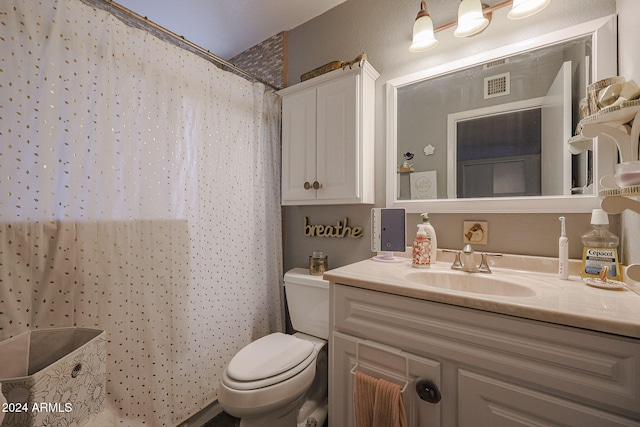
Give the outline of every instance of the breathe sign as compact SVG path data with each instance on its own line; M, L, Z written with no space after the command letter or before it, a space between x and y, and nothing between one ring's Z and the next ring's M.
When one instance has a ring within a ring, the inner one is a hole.
M348 217L343 218L343 222L339 221L334 225L313 225L309 224L309 219L305 216L304 223L305 236L314 237L325 237L346 238L344 237L353 238L361 238L363 235L362 227L356 226L352 227L348 226Z

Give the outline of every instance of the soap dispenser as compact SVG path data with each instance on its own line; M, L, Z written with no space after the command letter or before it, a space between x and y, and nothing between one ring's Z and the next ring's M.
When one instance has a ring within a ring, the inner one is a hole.
M419 224L417 233L413 243L412 258L412 267L419 268L429 268L431 263L431 243L427 236L424 224Z
M422 213L422 223L424 226L431 244L430 250L431 254L430 260L432 264L436 262L438 246L437 243L437 239L436 232L429 219L428 213Z
M437 250L437 244L435 238L435 230L429 221L428 214L422 214L422 223L418 224L418 230L413 244L412 261L412 266L418 268L429 268L434 261L435 263L435 254Z

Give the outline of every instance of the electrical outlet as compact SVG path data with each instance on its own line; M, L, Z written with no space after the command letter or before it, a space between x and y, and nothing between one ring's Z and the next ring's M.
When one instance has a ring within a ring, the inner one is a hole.
M463 240L464 244L486 245L488 242L488 221L464 221L463 232Z

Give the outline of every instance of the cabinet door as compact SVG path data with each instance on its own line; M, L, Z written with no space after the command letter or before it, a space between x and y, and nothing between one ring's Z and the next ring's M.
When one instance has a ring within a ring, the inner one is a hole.
M358 364L357 371L378 378L384 379L398 384L402 387L407 383L403 396L403 401L407 414L408 427L431 426L441 426L441 403L430 403L421 399L416 392L416 383L420 380L429 379L439 388L441 383L441 370L439 362L413 355L393 348L375 347L367 345L370 341L335 332L332 337L332 347L330 365L329 400L330 409L329 420L331 427L355 427L353 407L354 398L353 394L354 376L351 371L356 364L356 352L358 356ZM356 351L358 340L364 343ZM438 390L443 394L442 399L446 399L444 390ZM409 374L407 378L407 361Z
M317 87L317 179L322 186L317 192L317 198L323 200L357 199L361 197L361 191L359 178L361 169L359 155L361 142L358 132L360 116L358 109L359 81L360 75L349 75Z
M458 377L459 399L459 427L546 426L584 426L603 427L640 426L640 421L620 416L567 400L472 372L461 370Z
M313 188L305 189L305 183L313 184L316 179L316 91L314 87L310 89L292 94L284 98L282 103L282 202L290 201L311 200L316 199L316 192Z

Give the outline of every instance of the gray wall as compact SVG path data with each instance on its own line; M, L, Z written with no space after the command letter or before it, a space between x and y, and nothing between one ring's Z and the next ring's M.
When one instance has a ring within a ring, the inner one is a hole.
M385 104L384 85L387 80L501 46L616 13L616 0L555 0L541 13L525 20L511 21L506 19L507 8L494 12L494 22L481 34L468 39L453 38L453 28L437 33L440 44L435 50L417 54L408 52L413 22L420 4L417 0L349 0L320 16L290 31L288 39L288 85L297 84L301 74L334 60L348 60L365 51L370 62L381 74L376 84L376 126L375 131L376 207L385 207ZM313 250L322 250L328 254L330 267L336 267L371 257L368 228L371 205L364 206L285 207L285 269L308 265L308 257ZM489 245L482 248L490 251L556 257L559 226L557 214L432 214L431 220L437 232L440 247L462 248L462 228L464 220L485 220L489 222ZM349 223L365 227L366 233L362 239L341 239L304 236L304 217L314 224L332 224L348 216ZM582 250L580 236L590 229L590 214L572 214L567 216L571 258L580 258ZM617 0L636 21L640 16L637 6L632 6L633 0ZM419 218L417 214L410 214L407 220L408 237L412 240ZM610 216L612 230L620 235L620 221L618 216ZM628 54L639 55L629 45ZM429 7L435 21L435 7Z

